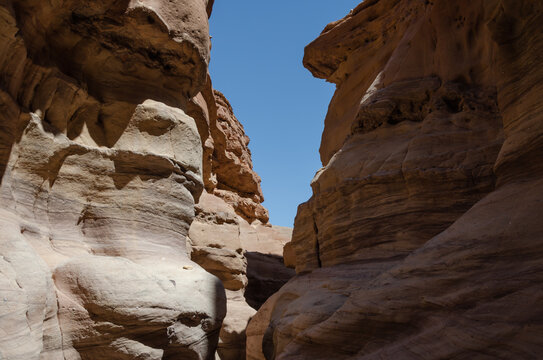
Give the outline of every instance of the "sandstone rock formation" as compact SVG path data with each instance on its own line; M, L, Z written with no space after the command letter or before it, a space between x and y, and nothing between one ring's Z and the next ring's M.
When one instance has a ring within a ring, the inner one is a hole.
M220 329L226 312L226 296L221 281L187 258L186 237L195 214L194 208L204 187L202 163L203 145L195 119L189 115L192 102L201 97L208 83L207 68L210 48L207 18L212 3L204 0L72 1L0 0L0 199L0 358L8 359L214 359Z
M248 284L245 294L248 304L257 310L272 295L276 292L295 275L295 271L285 266L283 255L283 248L292 238L292 228L276 226L267 226L257 223L250 227L245 226L241 233L243 246L246 251L245 255L248 262Z
M226 290L227 300L227 313L220 332L218 355L221 360L236 360L245 358L246 337L245 332L248 323L260 305L294 275L294 271L285 267L277 253L267 253L265 245L273 245L274 249L270 246L267 250L280 251L284 242L290 240L290 236L281 243L280 239L281 229L268 225L263 225L257 221L251 225L235 212L234 208L219 197L204 192L196 208L196 217L190 228L188 239L191 259L221 280ZM286 229L286 235L290 235L291 229Z
M0 295L4 306L0 310L0 358L12 359L212 359L216 353L222 359L245 359L245 329L257 306L295 274L284 267L280 257L283 245L290 240L291 230L269 226L259 177L253 170L248 138L225 97L213 89L207 70L210 47L207 18L211 13L213 1L77 1L49 2L12 0L0 2L0 208ZM246 259L246 251L261 262Z
M297 276L267 301L251 321L247 330L247 359L537 359L543 351L543 315L541 243L543 203L543 168L539 160L543 152L543 59L543 3L534 1L492 0L452 1L366 0L343 19L327 26L319 37L306 48L304 65L315 75L338 85L326 118L320 151L323 167L312 180L313 196L298 209L290 252L294 248Z
M188 245L191 259L221 280L226 290L227 298L227 313L221 329L218 351L218 357L223 360L245 359L245 331L248 322L262 303L294 275L294 271L286 268L282 261L282 248L291 238L292 229L268 225L268 212L261 204L263 198L259 177L253 170L251 154L248 148L249 139L245 134L243 127L236 118L230 104L220 92L214 91L209 81L204 91L191 102L191 113L196 120L201 137L204 141L204 183L205 189L196 208L196 217L189 230Z

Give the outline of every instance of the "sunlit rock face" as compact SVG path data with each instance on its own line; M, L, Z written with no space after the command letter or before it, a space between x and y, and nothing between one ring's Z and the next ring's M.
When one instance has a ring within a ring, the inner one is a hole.
M282 261L281 250L285 243L290 241L292 229L273 226L256 221L251 224L235 212L234 208L219 197L204 192L196 208L196 217L190 228L188 242L191 259L221 280L226 290L227 298L227 313L220 332L218 355L221 360L245 359L246 336L245 330L249 321L263 302L294 276L294 270L286 268Z
M312 182L313 197L298 208L292 242L287 248L299 274L264 304L248 325L247 359L535 359L543 352L542 269L543 166L539 160L543 154L543 60L543 3L532 1L493 0L455 1L367 0L341 20L327 26L321 35L305 49L304 65L315 75L338 85L328 111L320 150L323 166Z
M204 150L198 127L193 117L189 116L191 100L206 88L210 45L207 17L212 5L202 0L162 1L13 1L0 2L0 258L0 358L10 359L213 359L226 309L226 296L221 281L191 261L187 255L186 238L195 214L195 206L204 188L202 159Z
M227 313L221 329L217 354L221 360L232 360L245 359L246 337L245 330L249 321L264 301L295 275L294 271L283 264L282 253L283 246L291 240L292 229L273 226L268 223L268 211L262 206L263 196L260 184L260 178L253 169L251 154L248 147L249 141L240 122L236 119L231 105L221 92L213 90L209 81L202 93L191 100L189 113L195 118L203 145L203 177L205 190L196 206L196 217L190 228L187 246L191 259L222 281L227 293Z

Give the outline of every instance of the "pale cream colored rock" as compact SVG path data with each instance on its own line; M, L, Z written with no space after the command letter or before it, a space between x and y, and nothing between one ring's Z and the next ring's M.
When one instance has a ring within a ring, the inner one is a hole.
M217 357L223 360L232 360L245 358L245 329L250 319L256 311L252 307L257 307L294 275L294 271L286 268L279 256L275 254L280 252L284 243L290 240L290 229L259 224L257 220L252 225L236 213L235 209L221 198L210 194L204 191L196 207L196 217L189 230L189 250L191 259L220 279L227 290L228 299L227 306L228 310L221 329Z
M172 159L199 176L201 176L202 149L198 131L195 122L180 109L170 107L164 104L151 100L146 100L145 102L137 106L134 113L125 130L116 143L114 149L134 151L164 156Z
M57 314L57 302L50 269L38 253L27 240L29 232L36 231L30 224L11 212L1 208L0 213L0 227L2 231L0 238L0 312L0 355L6 359L37 359L41 357L53 359L62 359L62 353L59 347L62 340Z
M207 270L221 279L226 289L233 290L239 290L245 288L247 281L246 273L247 269L247 262L244 256L239 236L239 225L240 221L233 208L221 199L204 192L197 207L197 217L189 229L190 253L191 259Z
M59 293L60 321L63 325L64 340L77 349L83 358L91 358L102 351L105 355L110 351L115 354L121 348L133 353L134 357L145 356L148 352L166 358L173 356L184 356L188 358L207 358L209 349L217 340L217 333L226 311L224 292L219 281L200 268L187 272L174 265L157 263L154 267L141 266L126 259L100 256L88 256L74 259L60 265L55 269L54 278ZM152 343L154 337L167 339L165 347L161 349L143 345ZM146 342L137 341L125 342L122 338L128 336L137 339L149 338Z
M282 256L284 246L291 240L292 232L292 228L285 227L268 224L263 224L257 221L251 224L242 223L240 237L243 248L247 251L273 255Z
M212 4L205 1L152 1L121 3L107 0L95 2L14 1L0 3L0 246L0 357L11 360L58 359L160 359L164 358L209 359L214 356L226 303L225 293L220 281L188 259L185 239L194 216L194 206L203 190L202 169L202 143L194 119L186 115L188 101L203 89L206 82L210 47L206 12Z
M15 278L21 285L20 293L27 293L27 310L33 312L34 303L43 303L45 313L54 312L49 318L36 318L30 328L46 328L33 349L22 349L29 359L50 352L54 358L74 349L81 358L92 358L101 354L108 356L117 352L116 347L110 344L128 335L143 339L150 336L143 347L141 342L123 342L123 348L136 352L152 348L152 353L186 352L188 357L208 358L208 352L218 341L217 334L226 311L222 283L199 267L188 273L180 267L190 264L183 241L178 239L187 233L193 213L194 198L202 189L199 158L188 156L184 165L169 157L155 154L152 141L147 141L145 149L112 149L88 147L75 143L61 134L55 136L45 131L40 118L32 113L30 121L18 145L12 150L11 159L2 183L1 192L6 215L1 218L15 229L10 232L22 240L2 238L2 254L9 259L13 256L10 247L18 243L26 247L25 253L38 259L26 261L13 257L15 270L26 262L35 264L37 272L15 271ZM198 144L198 136L191 118L175 118L175 127L185 121L194 131L181 133ZM41 279L42 284L26 284L26 279ZM59 305L60 323L56 315L55 288ZM172 294L156 296L159 288ZM174 345L166 346L162 339L170 339ZM9 351L10 344L2 345L2 352ZM16 310L7 313L7 318L15 317ZM20 342L25 338L22 332L15 340ZM179 295L190 293L190 297L184 300ZM155 322L160 326L148 333ZM167 300L172 296L169 305L159 303ZM194 314L199 318L186 323ZM51 279L51 270L55 279L54 288ZM48 305L47 297L54 301Z
M227 292L228 302L228 311L223 323L220 334L220 338L218 348L218 355L221 360L230 360L245 359L246 328L248 323L257 311L249 306L246 301L241 292Z

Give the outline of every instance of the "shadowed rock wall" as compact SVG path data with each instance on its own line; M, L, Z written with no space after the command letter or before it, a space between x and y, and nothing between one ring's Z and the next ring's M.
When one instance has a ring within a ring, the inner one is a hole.
M323 166L312 181L313 197L299 207L289 251L295 253L297 276L266 302L248 325L248 359L492 359L497 358L536 359L543 350L542 278L542 253L543 169L539 160L543 152L542 82L543 6L540 2L499 0L467 1L366 0L343 19L327 26L319 37L306 48L304 64L313 74L337 85L325 122L320 152Z

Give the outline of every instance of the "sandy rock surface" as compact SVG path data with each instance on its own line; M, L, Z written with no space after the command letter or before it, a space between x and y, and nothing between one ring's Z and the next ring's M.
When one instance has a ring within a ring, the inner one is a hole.
M189 230L188 249L191 259L221 280L227 292L227 313L221 329L217 357L223 360L245 359L246 338L245 330L256 309L293 276L295 272L284 265L282 257L283 246L291 240L292 229L274 226L268 223L268 212L261 204L263 198L259 176L254 172L249 147L249 139L245 134L242 126L235 116L231 105L221 93L212 89L209 82L202 94L191 101L190 113L194 116L201 137L204 141L203 150L203 174L205 190L195 208L196 216Z
M0 357L4 359L214 359L222 321L226 314L226 295L220 280L191 261L187 255L186 238L195 214L195 206L204 188L202 160L204 149L197 124L189 114L189 103L206 87L210 45L207 18L208 2L199 0L169 1L13 1L0 3L0 281Z
M252 224L247 223L245 219L237 214L233 207L220 198L204 191L196 208L196 217L189 230L188 245L191 259L212 274L221 279L227 294L227 313L221 329L218 351L218 357L223 360L245 359L245 330L249 321L255 313L257 308L290 279L294 276L294 271L284 265L282 258L278 253L286 242L290 240L291 229L264 225L256 221Z
M324 166L312 180L313 197L299 207L290 250L298 275L263 305L247 327L247 359L537 359L543 351L542 282L541 242L543 202L541 155L543 151L542 85L543 9L541 2L500 0L484 1L452 1L366 0L343 19L328 25L320 36L306 48L304 64L314 75L338 84L328 112L320 150Z

